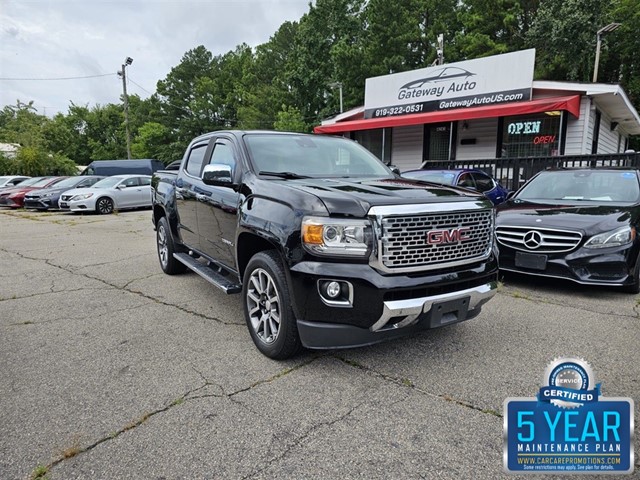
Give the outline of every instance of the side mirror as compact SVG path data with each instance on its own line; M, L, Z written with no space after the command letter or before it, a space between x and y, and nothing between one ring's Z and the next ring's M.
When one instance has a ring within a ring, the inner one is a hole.
M393 165L388 165L388 169L389 167L393 173L397 175L401 175L400 169L397 166Z
M128 187L124 184L120 184L115 188L119 190L127 188Z
M224 164L209 164L204 167L202 178L203 182L207 185L218 186L233 186L232 171L231 166Z
M515 194L517 192L513 191L509 191L507 194L506 198L507 200L512 198Z

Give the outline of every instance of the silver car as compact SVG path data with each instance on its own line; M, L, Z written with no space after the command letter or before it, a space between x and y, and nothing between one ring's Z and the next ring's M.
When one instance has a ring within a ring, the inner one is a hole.
M104 179L87 188L78 188L66 191L61 196L58 205L61 210L68 210L76 212L96 212L100 214L109 214L116 210L146 207L151 207L151 175L116 175Z

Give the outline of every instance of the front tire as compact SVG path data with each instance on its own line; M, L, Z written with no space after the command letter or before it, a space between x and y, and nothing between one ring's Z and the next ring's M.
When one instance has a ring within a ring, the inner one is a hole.
M623 286L622 291L627 293L634 294L640 294L640 254L636 261L635 267L633 271L633 279L634 283L630 285Z
M281 360L289 358L296 354L301 348L301 343L298 332L296 320L291 304L291 300L285 272L280 259L275 251L266 251L258 253L252 257L247 266L243 281L243 305L246 322L252 338L257 348L266 356L273 359Z
M165 217L161 217L158 222L156 230L157 249L160 265L164 273L171 275L182 273L186 271L187 267L176 259L173 255L175 251L175 245L173 240L168 222Z
M104 215L113 213L114 209L114 204L112 199L107 197L100 197L96 202L96 212Z

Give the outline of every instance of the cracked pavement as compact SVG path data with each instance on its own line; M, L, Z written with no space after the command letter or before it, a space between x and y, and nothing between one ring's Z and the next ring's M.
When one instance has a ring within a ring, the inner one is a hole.
M149 210L105 216L0 211L0 479L25 479L37 473L48 479L78 479L149 478L153 479L402 478L484 479L509 478L502 470L502 406L506 397L535 396L547 364L558 355L578 355L590 362L606 396L630 397L640 404L639 297L610 290L512 276L506 277L497 296L485 306L481 316L468 322L371 347L338 351L306 352L289 361L277 362L265 358L254 348L244 322L239 296L226 296L195 274L164 276L158 264Z

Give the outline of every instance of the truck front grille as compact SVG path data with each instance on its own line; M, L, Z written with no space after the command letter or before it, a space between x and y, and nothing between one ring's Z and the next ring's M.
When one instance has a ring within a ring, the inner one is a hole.
M379 261L388 271L403 271L426 270L470 263L486 258L490 253L493 242L493 210L486 209L471 211L457 211L442 213L415 214L407 216L388 216L381 218L380 224L379 253Z

